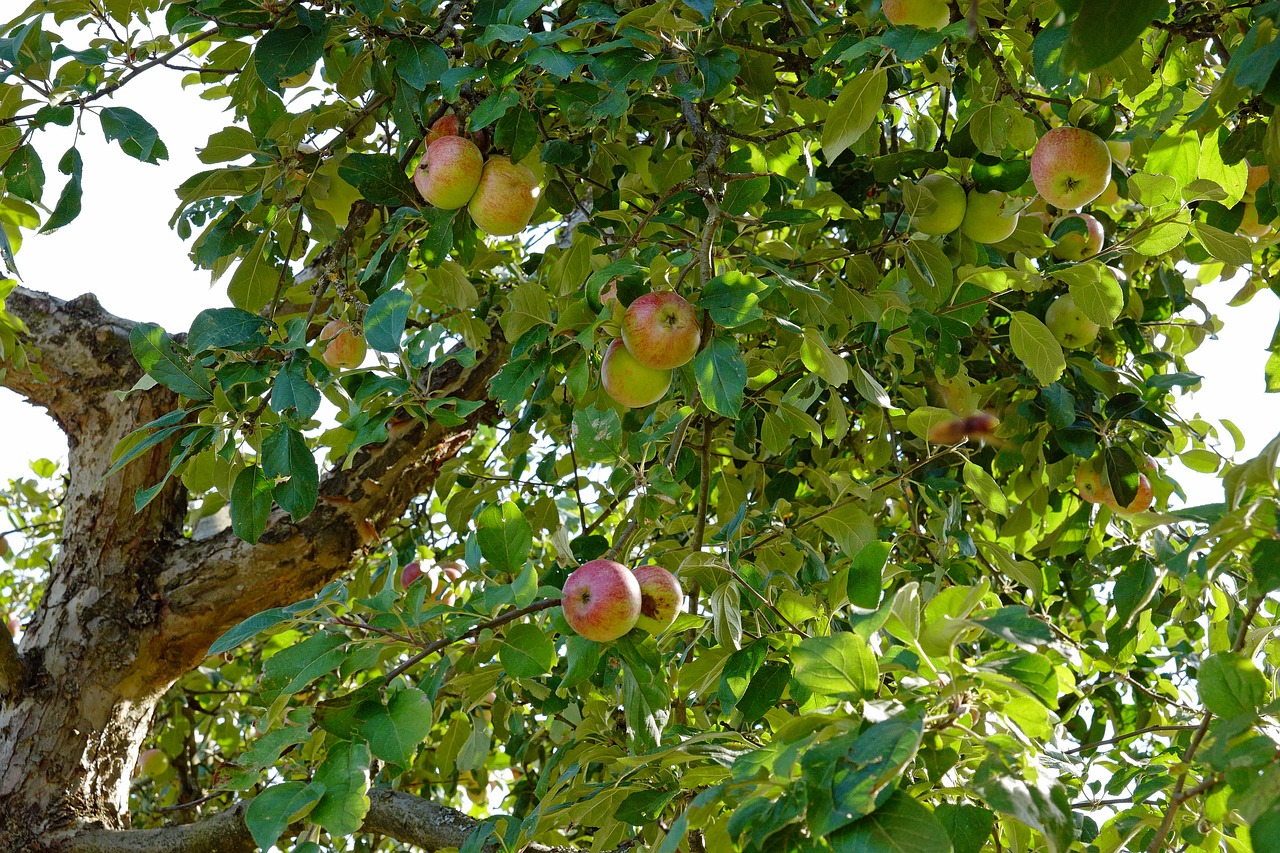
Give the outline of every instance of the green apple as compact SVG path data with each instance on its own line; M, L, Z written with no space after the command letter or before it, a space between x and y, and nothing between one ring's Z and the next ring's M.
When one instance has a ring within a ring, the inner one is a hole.
M1077 349L1091 344L1098 336L1099 326L1088 318L1077 306L1073 297L1068 293L1059 297L1050 306L1045 315L1045 323L1061 346L1068 349Z
M944 235L952 232L961 226L966 214L966 198L965 191L956 180L945 174L935 173L926 176L919 181L917 186L928 191L935 203L932 212L914 217L913 226L918 230L929 235Z
M1096 255L1102 248L1105 236L1101 222L1090 214L1071 214L1059 218L1050 230L1050 236L1054 243L1050 253L1056 258L1065 261L1079 261Z
M996 243L1006 239L1016 230L1019 217L1018 211L1007 195L997 191L981 192L975 189L968 193L964 217L961 226L961 232L976 242L987 244Z
M161 749L149 749L144 751L139 755L137 767L138 775L153 779L162 775L170 767L170 761L168 757Z
M1111 153L1103 140L1092 132L1076 127L1059 127L1049 130L1039 141L1031 158L1031 172L1034 183L1041 196L1051 204L1064 209L1076 209L1095 199L1106 189L1111 177Z
M621 339L614 339L606 350L601 367L601 382L605 391L614 401L627 408L640 408L660 400L667 392L671 383L672 373L671 369L655 369L644 366L629 352Z
M492 236L509 236L517 234L527 226L537 205L540 193L537 180L532 171L522 164L514 163L506 156L492 156L485 162L478 186L468 205L468 210L475 224Z
M950 22L950 10L946 0L883 0L882 9L887 20L895 26L909 25L924 29L941 29Z

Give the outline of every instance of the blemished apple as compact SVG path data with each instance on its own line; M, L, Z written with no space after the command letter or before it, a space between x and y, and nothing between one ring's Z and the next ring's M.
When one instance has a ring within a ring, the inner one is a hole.
M635 568L634 573L641 589L641 612L636 624L640 628L656 636L671 626L683 608L684 593L678 580L671 572L660 566L649 564Z
M620 339L614 339L608 347L601 363L601 382L606 393L618 404L628 408L640 408L658 401L668 392L672 378L672 371L668 369L659 370L646 367L638 362Z
M491 236L509 236L519 233L527 226L538 203L540 188L532 171L522 164L514 163L505 156L494 156L485 161L479 184L470 200L468 209L475 224Z
M947 175L939 173L932 173L921 179L916 185L929 191L935 202L934 210L926 214L914 216L913 227L917 230L930 235L943 235L951 233L961 226L966 214L966 198L965 191L957 181Z
M1089 214L1071 214L1058 219L1050 230L1050 236L1055 242L1050 253L1057 259L1067 261L1079 261L1096 255L1102 248L1106 236L1101 222L1095 217ZM1074 220L1084 225L1083 232L1071 224Z
M635 627L640 616L642 599L640 584L635 574L621 564L607 559L596 559L583 564L568 576L564 584L561 606L566 620L574 631L585 638L599 642L608 642L623 636Z
M657 370L678 368L693 359L701 343L701 327L697 313L689 302L673 291L656 291L639 296L626 308L621 327L622 339L631 355L643 366Z
M895 26L909 25L924 29L941 29L950 22L950 10L946 0L883 0L882 9L887 20Z
M1105 142L1090 131L1073 127L1057 127L1050 130L1039 140L1031 159L1031 172L1035 187L1042 197L1055 206L1066 209L1076 209L1097 198L1109 184L1111 177L1111 154Z
M1006 239L1016 230L1019 218L1019 211L1013 205L1006 194L996 191L981 192L975 189L968 193L965 212L961 225L961 232L976 242L987 244L996 243Z
M321 331L319 341L325 347L320 358L332 370L357 368L363 363L367 349L365 340L345 320L333 319Z
M1267 236L1272 230L1270 224L1260 222L1256 205L1252 202L1244 202L1242 221L1237 228L1237 233L1247 236L1257 238Z
M163 774L170 766L170 759L162 750L153 748L144 751L139 755L137 767L138 775L154 779Z
M1091 320L1080 310L1071 294L1067 293L1057 298L1049 307L1045 316L1045 323L1059 344L1065 348L1075 349L1087 346L1095 341L1099 332L1099 326Z
M455 210L468 204L477 192L486 164L480 150L470 139L460 136L440 136L428 146L427 151L413 177L415 186L424 199L435 207L446 210Z

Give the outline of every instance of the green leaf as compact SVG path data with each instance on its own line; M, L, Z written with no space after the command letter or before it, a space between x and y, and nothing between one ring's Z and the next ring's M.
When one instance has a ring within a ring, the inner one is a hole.
M965 484L978 500L987 508L1000 515L1009 515L1008 501L999 485L991 475L970 461L966 460L963 469L963 479Z
M555 664L556 656L553 642L545 633L534 624L524 623L515 626L508 631L503 644L498 651L499 659L507 673L517 678L535 678L551 671Z
M1191 232L1211 256L1233 266L1247 266L1252 261L1252 242L1245 237L1235 234L1231 234L1198 221L1193 221L1190 226Z
M788 687L793 672L787 663L771 662L763 665L754 675L749 685L737 705L737 709L741 712L744 723L751 723L761 718L770 710L778 706Z
M499 119L511 108L520 103L520 94L515 88L508 88L491 94L481 102L471 114L468 121L468 127L470 131L474 132L488 126Z
M888 79L886 70L878 68L860 73L845 85L829 113L824 126L821 142L825 159L830 163L859 139L873 124L887 93Z
M204 148L199 149L198 156L202 163L211 164L232 161L258 153L259 147L252 133L245 128L234 126L228 126L211 134Z
M515 504L509 501L501 505L490 504L476 518L477 538L481 553L496 571L515 574L526 565L532 552L532 527Z
M872 813L836 831L828 839L834 853L952 853L953 847L945 828L928 808L903 791L895 791L886 802Z
M273 483L257 465L250 465L238 474L233 484L230 505L230 511L233 531L238 538L250 543L255 543L265 530L273 501L272 495Z
M1080 0L1075 20L1071 27L1066 53L1067 60L1078 71L1091 71L1120 56L1141 34L1153 20L1163 20L1168 16L1170 7L1168 0Z
M245 351L267 345L270 323L258 315L233 307L204 310L195 317L188 332L187 345L192 354L200 354L214 348L227 349L234 351Z
M978 806L944 803L935 807L934 816L943 827L951 841L954 853L981 853L990 837L994 824L994 814L989 810Z
M1202 662L1197 679L1197 690L1201 701L1208 711L1220 717L1229 718L1244 714L1252 714L1268 700L1268 685L1265 677L1248 657L1235 653L1225 652L1213 655Z
M45 179L42 162L34 146L27 144L18 148L9 159L3 170L6 190L15 196L38 203L42 197Z
M1250 561L1253 570L1254 582L1260 594L1264 594L1280 588L1280 540L1264 540L1257 543L1251 552Z
M722 710L725 714L731 714L746 691L756 673L765 663L769 645L763 640L758 640L732 653L725 662L721 675L718 692L719 699Z
M299 421L307 421L315 414L319 407L321 398L320 393L307 374L307 358L295 358L288 361L276 376L273 385L270 401L271 409L280 414L286 414L292 409Z
M1014 352L1031 371L1042 385L1047 386L1056 381L1065 369L1065 358L1060 345L1042 321L1024 311L1014 311L1011 318L1010 337Z
M858 735L839 737L808 749L801 760L802 774L809 795L806 813L810 830L816 835L825 836L884 806L895 790L893 783L915 756L922 738L923 722L919 717L901 715L873 724Z
M147 373L158 382L178 394L193 400L210 400L213 396L208 377L203 369L194 365L180 352L170 336L157 324L139 323L130 330L130 344L134 357Z
M350 835L359 830L369 807L367 792L369 781L368 773L370 760L369 747L364 743L338 742L330 746L329 754L316 770L312 783L324 787L324 795L310 813L310 820L335 836Z
M207 656L220 655L232 650L251 638L279 624L292 618L292 614L284 608L272 608L245 619L219 637L210 647Z
M868 543L854 556L848 577L846 591L851 604L857 607L869 610L877 607L880 600L883 583L883 571L892 548L892 543L877 540Z
M288 478L285 482L276 484L273 491L275 502L288 512L294 522L302 520L314 509L318 496L319 477L317 463L301 432L291 427L280 425L263 440L261 463L267 477Z
M292 822L300 819L312 810L323 794L323 788L299 781L274 785L264 790L253 799L245 813L245 823L255 841L261 849L266 850L271 848Z
M540 324L551 325L551 311L550 302L545 291L537 282L530 280L511 290L508 299L508 308L498 320L508 341L518 341L531 329Z
M1089 261L1053 272L1055 277L1067 283L1078 308L1093 322L1104 328L1111 328L1124 306L1124 294L1113 272L1099 261Z
M348 638L336 633L319 633L311 636L299 643L283 648L265 661L259 685L261 697L268 705L280 696L296 693L318 678L338 668L346 658L344 647Z
M274 266L269 249L270 231L264 231L240 261L228 285L228 295L233 305L248 312L256 313L265 308L271 300L280 282L280 271Z
M1055 780L1043 778L1033 782L1011 776L986 775L979 777L974 786L976 790L993 809L1008 815L1043 834L1047 853L1061 853L1069 849L1075 837L1074 824L1065 788Z
M737 272L732 272L718 276L710 281L703 289L697 304L706 309L715 323L723 328L733 328L763 317L763 312L759 306L759 294L768 289L757 277Z
M366 313L364 320L365 338L369 346L380 352L391 353L398 352L410 309L414 301L412 295L401 289L393 289L379 296L370 306Z
M412 183L396 159L389 154L366 154L354 153L348 155L338 167L338 175L357 189L364 198L375 204L392 207L417 206L418 200Z
M449 60L447 55L439 45L427 39L417 38L396 38L387 50L388 57L394 59L398 76L414 89L420 92L425 91L429 85L439 80L449 67Z
M573 414L573 435L575 451L581 461L594 462L601 462L617 458L621 451L622 437L622 428L620 416L614 408L599 409L594 404L585 408L575 410Z
M278 93L282 91L281 81L309 70L322 57L328 30L327 24L317 30L304 26L296 26L271 30L260 39L253 50L253 61L258 77L268 89Z
M81 156L76 148L67 151L59 162L59 171L63 174L71 176L63 188L53 211L41 228L39 233L49 233L73 221L81 213L82 189L81 182L83 165Z
M796 682L813 692L821 695L841 697L857 700L873 689L878 680L875 659L861 637L848 631L829 636L805 638L793 651L794 677Z
M1149 226L1136 231L1130 245L1134 251L1150 257L1157 257L1180 247L1185 240L1189 231L1191 222L1189 210L1182 209L1170 221L1155 221Z
M145 163L156 163L160 160L168 160L168 152L163 142L159 139L157 130L137 112L125 107L104 107L99 116L104 135L108 142L116 141L125 153Z
M711 411L729 418L737 418L743 402L747 376L746 365L736 343L732 338L717 336L694 357L693 365L698 389L704 402Z
M360 706L358 731L367 740L372 755L401 768L411 767L418 744L427 738L433 724L433 703L422 691L415 688L406 688L395 693L387 704L367 702Z

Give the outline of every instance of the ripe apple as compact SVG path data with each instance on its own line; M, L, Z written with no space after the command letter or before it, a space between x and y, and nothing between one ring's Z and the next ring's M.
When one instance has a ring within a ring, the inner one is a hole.
M601 367L601 379L605 392L617 403L628 408L640 408L660 400L667 392L671 383L672 371L668 369L658 370L646 367L638 362L620 339L614 339L606 350Z
M683 606L683 591L677 578L663 567L650 564L635 568L634 574L639 584L641 593L641 610L636 625L649 633L656 635L664 631L675 621Z
M1244 202L1242 221L1236 230L1238 234L1258 238L1266 236L1272 232L1270 224L1260 222L1256 205L1252 202Z
M400 584L402 589L406 589L417 580L424 575L421 565L419 561L413 561L402 568L400 579Z
M436 120L429 128L426 138L428 145L440 137L449 136L463 136L460 118L455 114L449 113Z
M1104 141L1090 131L1073 127L1058 127L1050 130L1039 140L1031 160L1032 177L1037 191L1050 203L1065 210L1078 208L1098 197L1109 184L1111 176L1111 154Z
M657 291L640 296L629 305L622 320L621 335L628 350L642 366L657 370L678 368L693 359L701 343L701 328L697 314L692 305L674 291Z
M483 156L473 141L461 136L440 136L428 146L426 153L413 177L415 186L424 199L435 207L446 210L455 210L467 204L476 193L486 166Z
M527 226L537 205L540 189L533 173L525 165L514 163L505 156L494 156L485 161L479 185L471 199L468 209L475 224L492 236L507 236L517 234Z
M968 193L965 211L960 231L976 242L987 244L996 243L1006 239L1016 230L1019 214L1010 202L1007 195L997 191L981 192L975 189Z
M1138 485L1134 499L1126 506L1120 506L1117 501L1112 490L1108 489L1112 493L1108 504L1118 511L1125 513L1133 513L1145 511L1152 505L1154 498L1153 491L1149 480L1145 474L1139 474Z
M635 627L640 616L642 599L640 585L637 576L620 563L604 559L596 559L583 564L567 577L563 589L562 608L566 619L573 630L585 638L599 642L607 642L619 638Z
M363 362L367 349L365 341L345 320L333 319L321 331L319 339L320 344L325 345L321 358L331 370L358 368Z
M143 751L139 756L137 766L137 774L154 780L168 770L170 763L169 757L162 750L153 748Z
M950 22L950 12L946 0L883 0L882 9L887 20L895 26L909 25L924 29L941 29Z
M1099 326L1088 318L1077 306L1071 294L1067 293L1057 298L1049 307L1045 316L1045 323L1061 346L1070 349L1080 348L1089 345L1097 338Z
M1060 260L1069 261L1079 261L1097 254L1102 248L1105 236L1102 224L1098 219L1089 214L1072 214L1059 218L1050 230L1051 239L1055 239L1055 244L1051 249L1051 254ZM1061 230L1060 226L1071 223L1075 219L1084 225L1084 232L1077 230ZM1061 236L1054 237L1055 233Z
M935 200L935 206L932 212L914 217L913 225L916 229L929 235L945 235L959 228L965 217L966 211L966 195L959 183L949 176L941 173L928 174L918 182L917 186L927 189Z

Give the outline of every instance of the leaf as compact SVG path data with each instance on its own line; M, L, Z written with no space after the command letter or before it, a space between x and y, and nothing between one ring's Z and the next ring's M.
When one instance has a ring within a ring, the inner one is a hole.
M855 363L852 369L853 382L856 389L863 398L874 405L884 408L889 408L893 405L887 391L874 377L859 364Z
M1124 294L1113 272L1099 261L1090 261L1055 271L1053 275L1068 284L1070 292L1080 310L1092 321L1105 328L1111 328L1124 307Z
M1042 321L1023 311L1014 311L1011 318L1010 337L1014 353L1019 357L1042 385L1047 386L1056 381L1065 369L1065 358L1060 345Z
M410 309L414 301L412 295L401 289L393 289L379 296L369 307L364 318L364 326L365 338L369 346L380 352L391 353L398 352Z
M1211 256L1233 266L1247 266L1252 261L1252 243L1245 237L1235 234L1231 234L1198 221L1193 221L1190 226L1191 232Z
M532 527L515 504L509 501L500 505L490 504L476 518L476 534L481 553L496 571L515 574L528 562L532 549Z
M755 674L737 706L742 715L743 723L751 723L761 718L770 710L776 707L783 697L791 680L792 670L788 664L779 662L765 663Z
M291 695L301 690L313 681L338 668L347 657L343 648L347 642L347 638L337 633L319 633L311 636L299 643L284 648L265 660L259 685L259 689L264 702L269 704L282 695Z
M393 40L387 52L389 58L396 59L396 70L399 77L419 92L425 91L430 84L439 80L449 67L449 58L441 47L428 39L418 38L398 38Z
M834 853L952 853L953 847L945 828L930 810L903 791L895 791L886 802L872 813L836 831L828 839Z
M553 642L545 633L534 624L524 623L515 626L508 631L503 644L498 651L499 659L507 673L517 678L535 678L551 671L555 664L556 656Z
M280 271L275 268L268 250L270 231L264 231L239 263L228 285L228 295L233 305L248 312L255 313L265 308L271 300L280 282Z
M69 179L63 188L53 211L41 228L39 233L49 233L73 221L81 213L82 197L82 157L76 148L70 148L59 161L59 170L62 174L69 175Z
M323 788L299 781L272 785L254 797L245 813L244 821L254 840L262 850L271 848L292 822L308 814L323 794Z
M288 478L285 482L275 484L273 492L274 501L288 512L294 522L300 521L311 513L318 499L319 474L316 461L301 432L294 428L282 425L270 433L263 441L261 463L266 476Z
M846 361L832 351L819 331L811 328L806 328L801 346L801 359L806 368L821 377L829 384L839 386L849 381L849 366Z
M892 543L877 540L868 543L854 556L848 577L846 591L851 604L864 609L872 609L878 606L883 586L883 571L892 548Z
M839 737L808 749L801 760L802 776L809 794L806 812L810 830L816 835L825 836L884 806L894 792L894 782L916 755L923 733L923 721L918 716L899 715L874 724L855 736Z
M140 322L130 330L130 344L134 357L147 373L158 382L178 394L192 400L211 400L213 396L208 377L204 370L192 364L179 352L171 337L158 325Z
M888 78L885 69L873 69L859 74L845 85L828 115L825 123L821 142L825 159L830 163L868 131L877 116L887 92Z
M359 830L369 807L367 792L369 781L368 773L370 760L369 747L362 743L338 742L331 745L329 753L316 770L312 783L324 786L324 795L308 815L312 822L322 827L335 836L349 835Z
M366 154L354 153L348 155L338 167L338 175L357 189L364 198L375 204L392 207L417 206L418 198L412 183L396 159L389 154Z
M215 348L241 352L267 345L270 323L260 316L238 308L229 307L203 310L192 320L186 344L193 354L200 354Z
M754 276L736 272L732 272L715 277L703 289L697 304L706 309L715 323L723 328L733 328L763 317L763 312L759 306L759 294L768 288Z
M970 461L966 460L963 469L963 479L966 485L978 500L987 508L1000 515L1009 515L1008 501L1000 487L991 475Z
M45 175L42 162L34 146L28 144L20 146L12 155L3 169L6 190L17 197L38 203L42 197L45 180Z
M297 419L304 422L314 416L319 407L321 399L320 393L307 374L307 358L295 358L288 361L276 376L273 385L270 401L271 409L281 415L293 411Z
M498 321L508 341L518 341L530 329L541 324L551 325L551 314L550 303L546 293L537 282L530 280L512 289L508 297L508 306Z
M1134 251L1150 257L1156 257L1167 253L1181 246L1187 236L1191 223L1189 210L1183 209L1171 221L1154 223L1148 227L1135 231L1131 244Z
M693 365L698 389L706 406L715 413L734 419L738 417L743 401L747 378L746 365L736 343L732 338L717 336L694 357Z
M621 451L622 435L622 426L620 416L614 408L600 409L593 405L574 411L572 427L575 451L582 461L601 462L616 458Z
M994 815L990 810L971 805L943 803L934 808L934 816L943 827L951 841L955 853L981 853L990 837L994 824Z
M249 465L238 474L232 486L230 510L233 531L238 538L250 543L255 543L265 530L273 500L272 496L273 484L257 465Z
M1077 70L1082 72L1094 70L1120 56L1141 34L1153 20L1163 20L1169 15L1170 3L1166 0L1080 0L1075 20L1071 27L1066 53L1067 60Z
M746 691L756 673L764 665L768 650L768 643L763 640L758 640L730 654L723 667L718 689L718 696L723 713L731 714Z
M1022 779L1009 776L987 776L978 780L975 785L976 790L992 808L1010 816L1043 834L1048 853L1058 853L1069 849L1075 836L1070 804L1064 787L1053 779L1040 779L1033 783Z
M261 37L253 51L253 61L258 77L267 88L278 93L282 91L281 81L307 71L322 57L328 30L328 23L316 30L306 26L297 26L273 29Z
M1234 653L1225 652L1213 655L1202 662L1197 679L1197 690L1201 701L1209 712L1224 718L1256 713L1258 708L1268 700L1268 685L1265 677L1248 657Z
M358 715L360 719L358 729L361 736L366 740L373 755L400 768L410 768L418 744L427 738L433 724L433 703L422 691L415 688L406 688L395 693L387 704L377 703L366 703L362 705Z
M107 142L116 141L125 153L143 162L155 164L162 160L168 159L168 150L159 138L157 129L134 110L124 107L104 107L98 116Z
M245 619L219 637L211 646L207 654L210 657L223 654L237 647L249 639L279 624L292 618L292 614L284 608L272 608Z
M842 632L830 636L805 638L793 651L794 678L797 683L820 695L848 698L856 701L866 694L878 681L875 660L862 637L848 632Z

